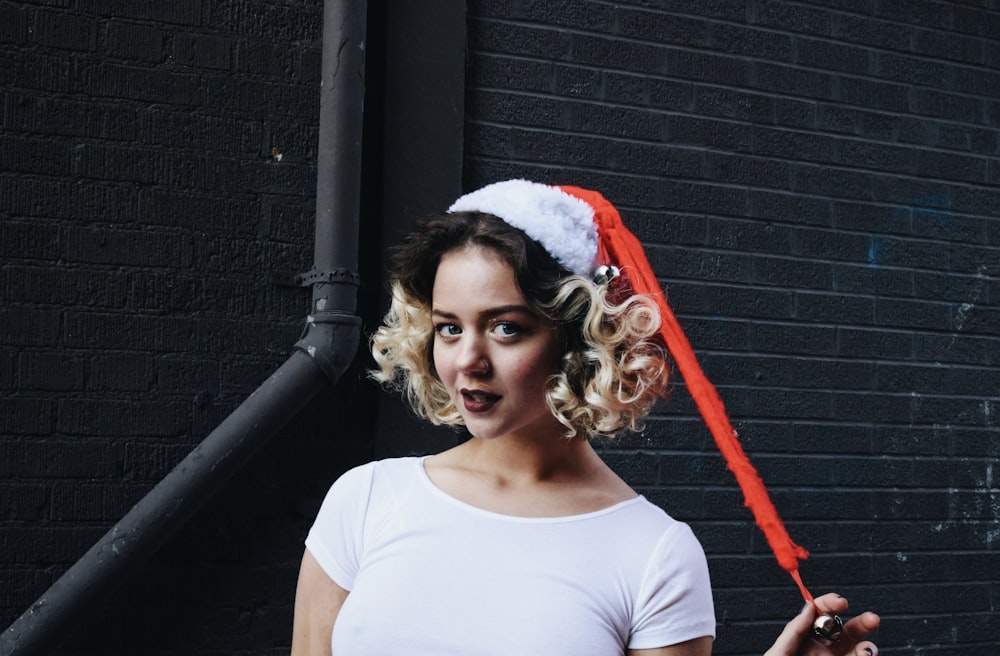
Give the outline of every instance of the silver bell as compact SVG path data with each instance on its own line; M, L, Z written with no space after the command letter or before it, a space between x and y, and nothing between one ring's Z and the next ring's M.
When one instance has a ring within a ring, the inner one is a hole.
M598 285L604 285L612 283L620 277L620 271L618 267L611 265L600 265L595 269L593 277L594 282Z
M824 614L819 616L814 620L812 628L814 639L826 646L831 645L839 639L843 630L844 623L839 616Z

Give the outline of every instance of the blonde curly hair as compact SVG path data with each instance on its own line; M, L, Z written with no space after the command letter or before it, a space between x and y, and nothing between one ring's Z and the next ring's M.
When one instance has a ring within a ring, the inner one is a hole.
M598 284L563 269L539 244L493 215L473 212L457 212L428 220L413 231L393 254L390 267L391 304L382 325L371 338L371 350L377 366L371 377L401 391L417 414L435 424L462 426L463 419L436 373L433 361L434 328L431 316L431 292L438 263L445 253L469 245L493 249L511 266L521 292L532 309L555 323L564 345L558 369L547 381L545 396L550 413L566 428L565 436L612 436L624 429L638 431L657 398L666 394L669 370L664 350L657 337L661 317L654 301L642 295L623 293L621 288Z

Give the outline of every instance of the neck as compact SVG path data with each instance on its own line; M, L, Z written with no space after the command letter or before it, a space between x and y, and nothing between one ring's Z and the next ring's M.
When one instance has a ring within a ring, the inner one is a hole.
M519 482L526 483L563 480L586 476L593 473L594 468L604 466L587 439L580 437L568 439L559 434L549 434L527 439L508 436L492 439L482 439L474 437L459 447L457 454L467 468L513 483Z

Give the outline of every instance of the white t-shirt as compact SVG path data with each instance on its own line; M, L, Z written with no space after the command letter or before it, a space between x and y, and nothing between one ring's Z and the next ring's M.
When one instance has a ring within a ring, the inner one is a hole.
M486 656L612 656L633 649L660 647L714 634L715 622L708 571L703 550L687 525L675 520L641 496L593 513L555 518L527 518L502 515L470 506L442 492L426 475L422 458L399 458L370 463L347 472L333 485L306 540L306 547L333 581L350 593L335 622L332 639L334 656Z

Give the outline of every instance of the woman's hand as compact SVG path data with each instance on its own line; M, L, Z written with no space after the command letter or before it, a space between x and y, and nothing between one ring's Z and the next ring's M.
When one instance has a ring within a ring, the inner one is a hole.
M807 604L800 613L788 623L771 648L766 652L765 656L877 656L878 648L873 642L866 640L867 636L879 626L880 619L875 613L866 612L846 622L840 638L828 647L821 644L812 638L812 624L818 614L812 604ZM815 598L815 605L823 613L835 615L842 613L848 609L848 601L836 594L828 594Z

